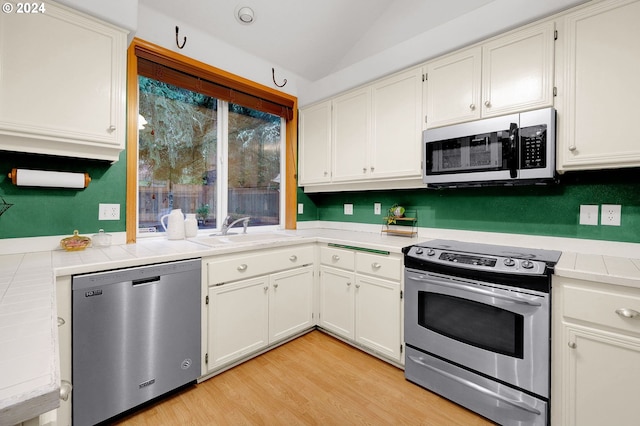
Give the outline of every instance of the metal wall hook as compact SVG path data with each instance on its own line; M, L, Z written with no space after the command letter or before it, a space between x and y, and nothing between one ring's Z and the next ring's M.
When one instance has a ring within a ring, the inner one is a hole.
M181 49L185 46L187 38L184 35L182 45L180 45L179 40L179 27L177 26L175 27L176 33L176 43L178 48Z
M272 70L272 76L274 84L278 87L284 87L286 85L287 81L287 79L284 79L282 84L281 85L276 82L275 77L275 71L273 67Z

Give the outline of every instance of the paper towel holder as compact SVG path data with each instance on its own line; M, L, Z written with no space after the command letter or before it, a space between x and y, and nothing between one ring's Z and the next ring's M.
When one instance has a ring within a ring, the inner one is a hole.
M91 179L88 173L77 173L24 169L13 168L8 175L13 185L20 186L44 187L57 188L85 189L89 184Z

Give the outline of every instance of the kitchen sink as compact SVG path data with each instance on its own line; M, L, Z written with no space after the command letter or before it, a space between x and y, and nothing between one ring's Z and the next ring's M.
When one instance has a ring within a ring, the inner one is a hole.
M193 239L194 242L213 247L220 246L224 246L232 244L245 243L249 243L259 241L277 241L288 240L294 238L302 238L298 236L277 232L269 232L267 233L258 233L240 234L230 233L226 235L213 235L205 237L198 237Z

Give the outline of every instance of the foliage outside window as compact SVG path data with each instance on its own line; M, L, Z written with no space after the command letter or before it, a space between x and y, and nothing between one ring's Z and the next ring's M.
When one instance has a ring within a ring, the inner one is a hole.
M210 96L139 75L139 121L146 124L139 126L138 159L138 228L140 233L163 231L159 219L173 209L179 208L185 213L196 213L200 229L219 228L227 214L235 218L251 216L250 226L279 225L281 214L281 147L283 143L282 119L274 115L220 100Z

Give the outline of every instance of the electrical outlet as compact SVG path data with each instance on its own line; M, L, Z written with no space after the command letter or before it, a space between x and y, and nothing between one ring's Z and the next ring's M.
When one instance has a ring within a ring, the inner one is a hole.
M582 225L598 225L598 212L599 210L598 205L580 205L580 212L579 223Z
M344 204L344 214L347 215L353 215L353 204Z
M107 220L120 220L120 204L107 204L99 203L99 215L98 220L102 221Z
M601 225L616 226L621 226L621 205L613 205L603 204L601 207Z
M297 212L299 214L303 214L304 210L304 206L303 203L298 203Z
M381 203L374 203L374 215L381 215Z

